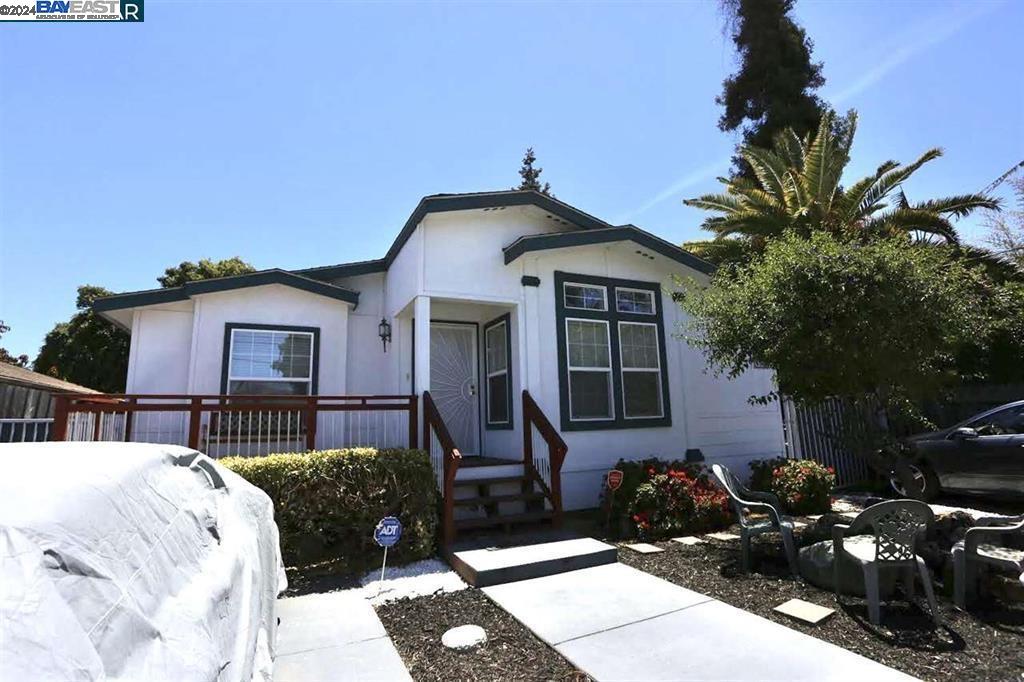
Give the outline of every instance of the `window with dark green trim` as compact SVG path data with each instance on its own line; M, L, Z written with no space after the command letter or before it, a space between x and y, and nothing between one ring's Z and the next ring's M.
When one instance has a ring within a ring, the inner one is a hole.
M484 325L484 351L486 407L486 415L485 424L488 429L513 429L512 369L510 320L510 315L507 313Z
M554 276L556 305L561 423L564 431L671 426L661 289L657 283L557 272Z

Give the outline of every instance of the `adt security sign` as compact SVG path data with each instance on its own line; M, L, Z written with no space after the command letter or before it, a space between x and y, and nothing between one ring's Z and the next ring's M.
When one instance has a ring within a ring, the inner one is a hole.
M374 539L381 547L388 548L394 546L399 541L402 531L402 525L396 517L390 516L382 519L377 525L374 531Z

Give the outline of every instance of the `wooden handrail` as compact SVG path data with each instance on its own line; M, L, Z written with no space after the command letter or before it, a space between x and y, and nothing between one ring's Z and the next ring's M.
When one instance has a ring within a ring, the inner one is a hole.
M203 413L301 412L303 416L305 444L308 449L315 449L316 443L317 415L322 412L406 412L408 416L409 449L417 449L418 421L418 400L416 395L289 395L163 394L98 394L60 393L55 395L54 425L51 435L53 441L67 440L67 426L69 415L76 413L96 414L93 438L99 441L101 417L105 414L124 414L126 419L125 438L129 436L132 416L137 413L150 412L188 412L188 445L193 448L199 447L200 423Z
M430 435L432 430L437 437L443 451L443 482L442 491L443 501L442 528L444 545L448 547L454 542L455 536L454 509L454 484L460 461L462 456L455 443L429 391L424 391L423 396L423 403L424 423L423 434L424 448L429 451L431 446Z
M554 525L560 526L562 518L562 508L560 472L569 447L527 390L523 390L522 395L524 467L540 485L550 499L554 514ZM549 453L551 484L549 490L538 473L533 462L533 445L532 430L535 427L547 445Z

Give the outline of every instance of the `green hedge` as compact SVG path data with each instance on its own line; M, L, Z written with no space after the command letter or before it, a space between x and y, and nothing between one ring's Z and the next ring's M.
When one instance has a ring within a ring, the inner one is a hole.
M269 455L265 457L226 457L219 462L266 492L273 501L285 562L291 564L308 562L330 557L352 558L379 549L372 538L373 529L383 516L397 516L403 524L402 538L390 554L398 562L430 557L434 552L438 522L438 497L435 480L428 454L418 450L383 450L359 448Z
M778 458L768 460L756 460L750 463L752 475L749 487L754 490L761 490L774 493L779 499L786 513L796 515L821 514L829 512L831 508L831 492L837 482L833 467L826 467L814 461Z

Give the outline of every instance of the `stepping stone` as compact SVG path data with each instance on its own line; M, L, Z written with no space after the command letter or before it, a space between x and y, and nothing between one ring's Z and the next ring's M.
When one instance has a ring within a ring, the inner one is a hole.
M816 515L810 515L806 517L808 519L812 521L816 521L820 519L823 515L818 514Z
M814 625L818 624L836 612L832 609L798 599L792 599L774 608L773 610L801 621Z
M805 522L799 521L794 521L793 523L793 527L796 528L803 528L808 526L809 525Z
M711 538L717 540L724 541L728 541L739 540L740 536L735 534L724 532L717 532L715 533L709 533L704 537Z
M476 625L463 625L448 630L442 636L442 643L445 647L453 649L467 649L486 642L487 638L484 629Z
M859 516L860 512L852 511L848 511L850 512L844 512L840 515L849 518L855 518Z
M672 538L672 541L681 544L689 546L700 544L704 542L701 538L694 536L684 536L682 537Z
M625 547L642 554L648 554L662 552L665 550L649 543L634 543L624 545Z

